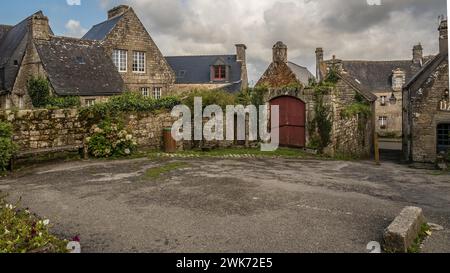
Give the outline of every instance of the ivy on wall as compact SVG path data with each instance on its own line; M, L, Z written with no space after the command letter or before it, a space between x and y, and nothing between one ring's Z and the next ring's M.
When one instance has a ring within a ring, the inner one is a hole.
M50 84L47 79L40 77L32 77L28 82L27 90L32 102L33 107L38 108L55 108L59 109L66 108L74 108L80 106L80 101L79 97L72 96L56 97L51 95L50 88Z
M322 82L312 86L314 90L313 100L314 102L314 118L309 121L308 128L309 133L310 137L309 147L318 149L320 153L331 143L331 136L333 124L332 115L332 110L330 106L326 103L325 99L325 95L327 95L332 87L334 86L333 83L327 82Z

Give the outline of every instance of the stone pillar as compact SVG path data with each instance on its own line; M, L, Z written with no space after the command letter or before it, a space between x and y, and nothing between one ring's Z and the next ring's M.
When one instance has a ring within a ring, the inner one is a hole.
M246 54L247 46L244 44L236 44L237 62L240 63L241 67L241 82L242 80L241 90L248 88L248 78L246 62Z
M279 41L273 47L273 62L278 63L287 63L288 58L287 55L287 47L283 42Z

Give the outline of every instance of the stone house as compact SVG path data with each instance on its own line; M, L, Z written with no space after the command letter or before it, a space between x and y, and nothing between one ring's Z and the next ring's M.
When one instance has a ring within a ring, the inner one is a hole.
M311 133L312 127L310 123L315 117L315 105L318 103L315 98L315 89L309 85L309 80L315 78L306 68L296 70L291 68L287 61L287 47L279 41L273 48L273 62L258 82L257 86L266 86L269 90L264 99L271 105L280 105L280 142L281 146L307 147L311 145L312 138ZM325 151L331 155L344 155L360 157L366 157L371 154L373 145L374 123L374 103L377 97L343 73L337 73L338 78L334 87L329 88L323 99L325 103L330 106L330 118L332 122L330 145ZM372 114L366 117L359 115L344 117L343 111L359 101L361 100L368 105Z
M273 88L278 88L290 86L301 86L305 87L309 85L309 80L314 79L314 75L305 67L296 64L292 62L288 61L288 48L283 42L279 41L273 47L273 61L259 80L255 86L269 86Z
M449 86L448 47L448 37L447 20L445 19L440 21L439 32L439 53L430 61L425 64L416 75L410 79L404 87L403 92L403 150L405 159L412 162L429 163L435 163L439 153L443 152L448 154L450 150L450 109Z
M394 138L400 142L402 135L402 104L403 98L402 93L402 89L405 83L409 81L433 56L423 57L423 47L419 44L413 47L412 59L408 60L378 61L344 60L339 60L334 57L330 60L323 61L324 52L322 48L317 48L316 52L317 68L316 77L320 80L332 64L340 69L342 74L344 74L359 86L376 95L377 101L375 105L376 121L377 123L376 130L380 137Z
M121 5L108 11L108 20L95 26L81 39L55 36L49 25L49 19L40 11L32 15L14 26L0 26L0 100L2 109L15 108L31 108L32 104L28 92L27 83L30 78L39 76L48 79L52 94L56 96L80 96L82 105L89 105L106 100L111 96L120 94L125 91L135 91L140 92L145 96L152 96L156 98L169 95L175 81L175 74L131 7Z
M211 90L222 90L233 93L240 92L248 87L248 80L246 54L247 47L243 44L236 44L236 55L212 55L190 56L169 56L165 58L175 72L176 78L174 89L178 94L191 91L196 89Z
M158 98L167 95L172 88L175 81L175 74L159 49L142 23L132 8L125 5L120 5L108 11L108 18L107 20L92 27L82 38L83 41L87 40L96 41L103 47L107 55L110 56L124 82L127 91L136 91L141 93L145 96L151 96Z

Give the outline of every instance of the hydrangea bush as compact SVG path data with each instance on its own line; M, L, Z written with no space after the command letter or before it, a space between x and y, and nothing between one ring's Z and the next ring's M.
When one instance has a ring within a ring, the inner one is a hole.
M89 152L92 156L99 158L104 158L120 156L128 156L132 154L136 149L137 143L135 139L131 133L124 129L123 125L119 122L103 121L99 126L95 125L90 129L91 136L86 139L86 142L88 146Z

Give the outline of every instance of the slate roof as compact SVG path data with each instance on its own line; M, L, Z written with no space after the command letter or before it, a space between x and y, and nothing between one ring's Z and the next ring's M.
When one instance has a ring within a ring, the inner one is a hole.
M10 91L13 88L17 74L25 52L26 46L26 41L28 36L29 30L28 23L31 16L30 16L11 28L9 30L3 37L0 42L0 71L3 75L0 75L0 90L2 89ZM15 66L10 64L11 59L13 55L18 62L18 65ZM42 15L42 11L39 11L32 15ZM8 27L1 27L5 30Z
M0 43L3 37L4 36L8 33L7 32L13 28L13 26L5 25L0 25Z
M361 94L363 97L372 102L377 100L378 97L371 92L368 88L352 77L347 74L341 73L343 74L338 74L339 77L348 84L352 87L357 90L357 92Z
M93 26L81 39L86 40L104 40L107 36L113 29L124 15L126 13L124 13L120 15L112 18L101 23Z
M99 42L62 37L53 37L49 40L35 40L37 50L52 86L55 91L58 95L65 96L69 95L74 96L103 96L114 95L122 93L124 89L124 84L122 79L111 59L105 52Z
M406 82L410 80L420 69L420 65L413 63L411 59L404 61L342 61L344 71L351 77L367 89L373 92L380 91L392 90L392 78L393 70L400 68L406 73Z
M448 61L448 52L443 52L445 53L440 53L437 55L431 60L424 65L409 81L405 84L404 89L412 89L413 91L417 91L430 76L444 61Z
M219 60L223 61L225 65L230 66L230 70L229 83L237 83L241 81L241 66L237 59L237 55L209 55L207 56L184 56L166 57L167 61L174 71L176 75L176 84L210 84L210 67L216 63Z
M304 85L306 86L309 85L309 80L315 78L313 74L305 67L298 65L292 62L288 62L287 65L296 76L299 81Z

